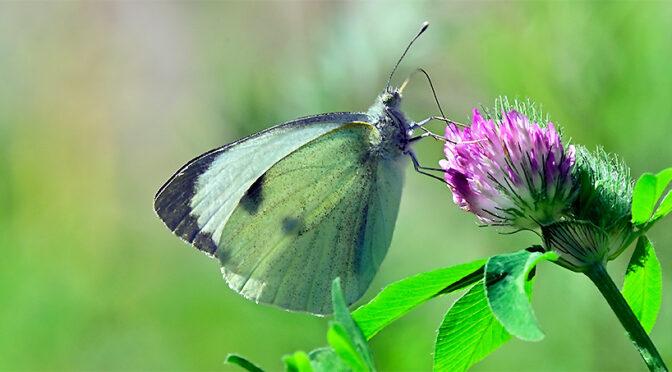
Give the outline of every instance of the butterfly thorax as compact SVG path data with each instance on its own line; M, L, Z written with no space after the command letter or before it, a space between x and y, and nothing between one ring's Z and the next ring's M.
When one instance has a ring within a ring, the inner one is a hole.
M377 128L381 137L379 147L381 155L385 157L397 157L405 153L408 148L410 136L410 122L400 109L401 97L397 90L390 89L386 89L376 100L374 104L370 107L367 113L373 119L371 124Z

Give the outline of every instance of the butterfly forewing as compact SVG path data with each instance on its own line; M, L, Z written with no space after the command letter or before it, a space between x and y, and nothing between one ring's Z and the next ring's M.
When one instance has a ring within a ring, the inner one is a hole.
M213 254L217 248L223 227L241 198L260 176L274 164L308 142L334 129L354 121L360 121L370 119L366 114L352 113L336 113L312 116L286 123L255 134L202 155L187 164L175 173L157 193L154 204L155 211L171 231L204 252Z
M349 304L361 297L373 278L389 246L398 209L403 174L398 160L384 157L374 149L381 139L377 129L365 123L352 123L326 133L283 158L258 178L246 192L224 226L216 255L222 264L225 277L233 289L258 302L269 303L287 309L322 314L329 313L331 308L329 287L334 278L341 277L346 298Z

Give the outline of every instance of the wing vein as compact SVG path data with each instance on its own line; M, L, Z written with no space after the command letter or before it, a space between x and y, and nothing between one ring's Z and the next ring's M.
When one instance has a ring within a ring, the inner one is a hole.
M273 247L267 251L261 259L257 261L252 270L247 277L240 291L242 291L249 281L249 280L254 273L269 256L276 251L279 246L288 239L292 237L287 237L279 240ZM309 214L314 211L322 205L332 194L330 193L320 200L320 202L316 204L316 206L305 212L304 211L304 216ZM338 181L343 181L358 169L356 167L352 167L349 172L345 171ZM324 215L322 219L323 219L336 208L334 207L328 212ZM314 225L319 227L319 224ZM341 200L346 196L344 195ZM299 237L297 236L295 239Z

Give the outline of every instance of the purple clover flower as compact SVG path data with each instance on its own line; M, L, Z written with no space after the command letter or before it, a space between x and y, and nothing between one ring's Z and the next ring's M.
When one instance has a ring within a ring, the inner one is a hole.
M506 112L502 109L502 118L497 120L487 120L474 108L472 126L461 129L453 124L446 126L445 160L440 160L440 165L445 171L445 178L453 193L453 200L462 209L476 214L481 222L493 225L513 226L521 228L537 228L560 220L575 196L572 185L572 171L575 161L574 145L565 149L553 124L541 125L533 122L526 116L514 110Z

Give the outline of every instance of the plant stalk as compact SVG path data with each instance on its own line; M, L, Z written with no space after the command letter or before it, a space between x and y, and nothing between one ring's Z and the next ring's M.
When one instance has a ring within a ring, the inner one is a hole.
M594 265L588 270L585 273L597 287L612 309L625 329L629 337L641 355L650 371L663 371L667 372L668 370L656 348L623 296L616 286L606 270L605 266L601 262Z

